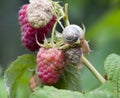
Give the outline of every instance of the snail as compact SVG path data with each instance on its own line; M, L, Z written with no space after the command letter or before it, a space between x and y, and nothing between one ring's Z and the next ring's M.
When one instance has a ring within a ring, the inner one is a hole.
M74 25L70 25L65 28L62 33L62 37L65 42L69 44L72 44L76 42L80 37L81 40L84 36L84 30L82 30L79 26L72 24Z
M70 25L65 28L64 29L62 33L62 37L65 43L70 44L72 44L78 41L79 40L80 41L80 45L82 49L83 53L89 53L90 51L90 49L88 43L85 39L84 34L85 36L85 29L83 25L83 29L77 25L73 24L71 25Z

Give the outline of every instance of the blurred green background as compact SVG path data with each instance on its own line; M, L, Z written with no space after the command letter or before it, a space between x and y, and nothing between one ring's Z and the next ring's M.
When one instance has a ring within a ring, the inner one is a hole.
M69 6L69 18L71 23L73 24L77 24L79 25L84 24L86 28L86 38L89 42L91 50L92 50L90 54L86 55L89 60L102 75L104 74L104 69L103 67L105 58L111 53L115 53L120 54L120 0L59 0L62 5L66 2L68 2ZM22 45L21 41L20 28L18 23L17 16L18 11L22 5L23 4L28 2L28 0L10 0L12 1L4 0L0 0L0 86L1 90L0 94L0 98L7 98L7 96L5 90L3 86L3 73L4 71L14 59L18 56L30 52ZM83 90L88 91L97 87L99 84L95 77L85 68L84 67L81 73L81 85L82 83Z

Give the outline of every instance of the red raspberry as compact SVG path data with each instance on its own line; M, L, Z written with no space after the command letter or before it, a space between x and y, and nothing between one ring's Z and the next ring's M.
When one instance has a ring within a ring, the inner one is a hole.
M26 23L28 23L28 21L26 12L28 5L28 4L24 4L21 8L18 13L18 20L21 26L22 25Z
M56 20L56 17L53 15L52 19L48 22L50 23L47 23L44 27L35 29L35 28L32 27L28 21L27 14L27 8L28 4L23 5L22 7L18 13L18 20L21 26L22 37L22 41L23 45L27 47L29 50L34 51L38 50L39 48L39 46L36 42L35 34L37 34L37 39L39 43L43 43L44 37L45 36L47 36L54 24Z
M39 78L40 78L42 84L51 85L56 84L59 79L63 71L65 65L64 54L62 50L58 50L57 48L50 48L48 49L44 48L40 48L40 49L37 55L37 61L36 59L38 67L37 69Z

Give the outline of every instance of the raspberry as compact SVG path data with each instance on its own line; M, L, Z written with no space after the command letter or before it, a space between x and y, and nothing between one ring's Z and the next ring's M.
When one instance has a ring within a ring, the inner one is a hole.
M28 23L28 21L26 12L28 5L28 4L24 4L21 8L18 13L18 20L21 26L22 25L26 23Z
M40 79L42 84L51 85L56 84L59 79L63 71L65 65L64 54L62 50L58 50L57 48L50 48L48 49L44 48L40 48L39 52L37 54L37 61L36 59L37 63L37 67L38 67L37 69L38 75Z
M24 4L18 13L18 20L21 26L21 30L22 34L21 32L22 38L23 39L21 39L24 46L29 49L29 50L34 51L38 50L40 46L36 43L36 40L35 35L37 35L37 39L39 43L43 43L44 37L47 36L54 24L56 20L56 17L54 16L52 16L52 19L48 22L50 23L48 23L43 27L35 29L36 28L32 27L28 21L27 12L27 8L29 4L25 4L25 6Z
M34 91L37 86L38 86L36 76L34 74L30 79L29 84L29 88L30 86L31 91Z
M36 30L33 28L28 24L22 26L24 26L22 30L22 39L21 39L24 46L26 46L29 50L34 51L40 48L39 47L36 42L36 44L35 33L36 33ZM44 35L42 35L42 33L37 33L38 34L40 35L40 37L38 37L38 40L39 42L42 43L44 39ZM41 34L41 35L40 34ZM38 35L37 35L38 36Z
M75 64L76 64L80 63L80 59L82 55L82 51L80 47L73 47L65 51L66 63Z
M33 27L35 28L39 28L44 26L52 19L53 13L53 5L51 1L49 0L34 0L31 2L30 3L28 6L27 10L28 20Z
M65 52L66 64L68 65L73 64L71 65L76 65L78 69L81 69L82 67L80 63L81 63L80 60L81 57L83 53L81 47L77 47L79 46L75 47L72 47L66 50Z

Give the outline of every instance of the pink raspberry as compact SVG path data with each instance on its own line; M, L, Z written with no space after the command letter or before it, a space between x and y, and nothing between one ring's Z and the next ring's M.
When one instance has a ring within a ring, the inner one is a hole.
M24 4L21 8L18 13L18 20L21 26L22 25L28 23L27 15L26 12L28 5L29 4Z
M40 48L39 52L37 54L37 60L36 58L37 64L38 69L37 67L37 69L38 75L40 79L42 84L51 85L56 84L59 79L63 71L65 65L64 54L62 50L58 50L57 48L51 48L47 49L43 48Z
M35 35L37 35L37 39L39 43L43 43L44 37L47 36L54 24L56 20L56 17L53 15L52 19L48 22L50 23L48 23L43 27L35 29L35 28L31 26L29 22L28 23L27 10L28 4L24 4L21 8L18 13L18 20L21 26L21 30L22 34L21 32L22 38L23 39L21 39L24 46L29 49L29 50L34 51L38 50L40 46L36 43L36 40Z

